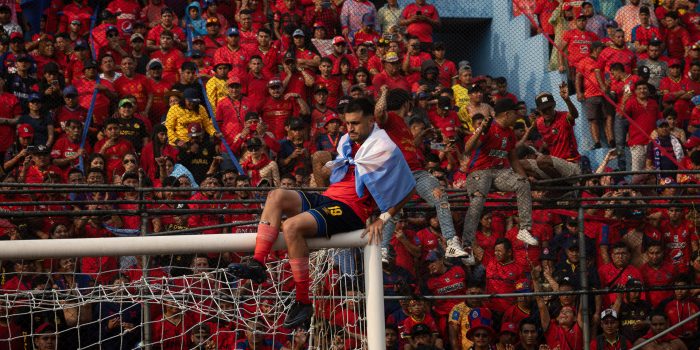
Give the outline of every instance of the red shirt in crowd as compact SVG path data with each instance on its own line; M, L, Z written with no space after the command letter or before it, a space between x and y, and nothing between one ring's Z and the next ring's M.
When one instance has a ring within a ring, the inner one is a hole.
M628 146L646 145L649 141L649 136L656 126L655 123L658 118L659 112L658 103L652 99L648 99L644 104L634 97L632 97L625 103L624 111L637 126L630 125L628 139Z
M665 38L665 46L667 50L668 56L672 58L682 59L686 55L685 49L693 44L691 40L690 35L686 29L680 26L677 26L671 30L666 29Z
M577 67L577 72L580 72L583 76L584 97L587 99L592 97L603 96L604 93L596 77L596 74L601 74L602 66L600 61L592 59L589 55L580 60Z
M522 267L513 260L507 263L501 263L493 259L486 268L486 293L511 293L515 291L515 281L525 277ZM493 298L488 303L489 308L497 312L503 313L515 302L514 298Z
M350 207L353 211L363 222L366 221L372 211L376 206L373 199L369 194L369 191L365 191L363 197L358 197L355 187L355 175L354 166L350 166L342 180L330 185L322 194L325 196L343 203ZM352 148L352 156L360 149L360 145L353 143Z
M620 287L624 287L629 280L632 279L643 280L641 273L635 266L631 265L626 266L624 269L615 267L612 262L600 266L598 270L601 286L604 288L617 286ZM603 308L609 308L615 301L617 295L613 293L609 294L603 295Z
M580 157L577 148L576 138L574 132L574 125L575 121L571 118L568 112L557 111L553 121L548 126L543 116L539 117L536 121L537 130L542 137L542 140L546 145L550 155L556 157L569 161L577 161Z
M13 119L22 114L22 108L18 99L15 95L11 93L3 92L0 96L0 118L9 119ZM6 152L14 142L16 133L15 126L9 125L0 125L0 152Z
M270 96L264 100L261 109L261 117L268 127L268 130L272 132L277 140L281 140L287 135L284 127L287 120L290 116L298 115L300 107L294 99L286 99L282 98L276 99Z
M413 137L408 126L401 116L393 112L387 112L386 121L378 125L385 130L393 142L398 146L407 162L411 171L423 170L423 165L422 161L424 157L421 151L414 146Z
M567 45L568 62L570 66L576 67L581 60L590 55L591 47L592 43L599 40L599 39L595 33L588 31L576 29L572 29L564 32L562 39Z
M389 89L402 89L407 91L411 91L411 86L408 82L402 75L398 74L392 77L385 72L380 72L372 77L372 85L377 87L377 93L381 87L386 84Z
M469 167L469 172L490 169L503 169L510 166L509 158L509 152L514 148L517 141L514 133L512 129L501 126L498 122L494 121L491 124L487 132L479 136L481 145L472 152Z
M687 273L690 266L690 260L692 252L692 241L699 241L693 224L688 220L684 219L676 225L669 222L666 226L667 231L663 232L663 241L666 245L664 255L667 262L675 266L677 271L682 274Z
M429 4L419 5L415 3L409 3L404 9L401 15L402 19L409 19L418 13L435 21L439 20L439 15L437 10L433 5ZM432 43L433 26L429 23L421 20L409 24L406 29L407 34L417 37L421 42Z
M134 151L133 147L129 141L119 138L115 145L107 148L102 152L101 152L106 159L106 169L107 179L111 181L111 178L121 166L123 156L129 153L133 153ZM108 139L104 138L96 143L94 147L95 152L99 152Z
M637 61L635 53L629 49L625 47L621 48L609 47L605 47L598 58L599 63L600 61L600 66L604 68L604 73L609 73L610 65L617 62L623 64L625 73L631 74L633 69L636 65L636 61Z
M639 270L643 278L642 283L647 287L659 287L672 285L675 279L677 272L673 265L667 262L661 264L658 268L655 268L646 263L640 266ZM673 296L673 291L667 290L669 291L650 291L646 292L646 300L651 303L652 307L656 308L662 300L669 298Z
M181 66L185 61L185 57L181 51L174 48L172 48L165 52L161 50L154 51L151 55L151 59L158 59L161 61L163 68L162 79L168 81L177 81L179 76L179 70Z
M115 90L118 94L120 99L128 95L132 95L136 97L138 111L144 111L146 107L149 95L152 91L150 80L144 75L136 73L130 78L124 75L115 80L113 84Z
M583 350L583 335L582 330L577 323L570 329L568 330L558 324L555 320L551 320L549 325L545 333L546 344L552 349L569 350Z

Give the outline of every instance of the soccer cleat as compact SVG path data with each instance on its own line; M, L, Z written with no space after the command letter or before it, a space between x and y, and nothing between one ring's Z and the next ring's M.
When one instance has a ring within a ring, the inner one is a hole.
M294 329L298 326L308 322L311 318L313 314L313 308L311 304L307 304L295 301L287 314L283 324L283 327L290 329Z
M387 248L382 247L381 250L381 259L382 263L388 264L389 262L389 253Z
M455 236L448 240L447 241L447 246L445 252L445 257L450 258L466 257L469 255L462 247L461 241L458 236Z
M241 279L249 279L255 283L259 284L267 280L267 270L266 266L254 259L250 259L249 261L236 264L237 263L229 264L228 269L229 273Z
M526 229L520 229L517 235L517 239L529 245L533 245L534 246L538 245L538 240Z

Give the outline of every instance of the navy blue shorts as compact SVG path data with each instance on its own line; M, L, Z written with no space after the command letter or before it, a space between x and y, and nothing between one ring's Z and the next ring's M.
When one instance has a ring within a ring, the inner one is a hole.
M308 193L297 191L301 197L302 205L302 212L307 212L315 218L318 228L317 233L317 237L325 237L329 238L334 234L356 230L365 228L365 224L355 213L350 207L343 203L317 193Z

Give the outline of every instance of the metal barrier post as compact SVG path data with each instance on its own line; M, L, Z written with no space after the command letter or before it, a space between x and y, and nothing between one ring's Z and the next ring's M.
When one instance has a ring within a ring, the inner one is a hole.
M142 302L142 323L144 326L142 329L142 341L145 350L150 350L151 346L150 313L150 309L147 302ZM147 236L148 224L149 215L144 201L145 195L145 191L139 191L139 201L140 199L139 209L141 220L141 236ZM147 255L141 256L142 264L142 270L143 278L148 278L148 267L149 261ZM139 187L144 188L144 176L146 175L141 172L139 178Z
M579 255L580 257L579 262L581 285L581 289L586 292L582 295L581 308L583 323L583 332L584 350L589 350L590 340L590 318L589 311L590 307L589 302L589 286L587 274L588 273L586 249L585 247L584 220L584 210L579 201L578 218L578 225ZM581 191L579 191L579 196L581 195Z

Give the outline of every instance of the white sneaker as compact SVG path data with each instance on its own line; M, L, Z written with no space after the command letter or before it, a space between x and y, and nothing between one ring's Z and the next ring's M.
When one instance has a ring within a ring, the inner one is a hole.
M449 258L464 257L469 255L462 247L461 241L459 237L455 236L447 241L447 245L445 253L445 257Z
M388 249L383 247L381 249L381 256L382 263L388 264L389 262L388 254L389 256Z
M517 239L529 245L533 245L534 246L538 245L538 240L526 229L520 229L517 235Z

